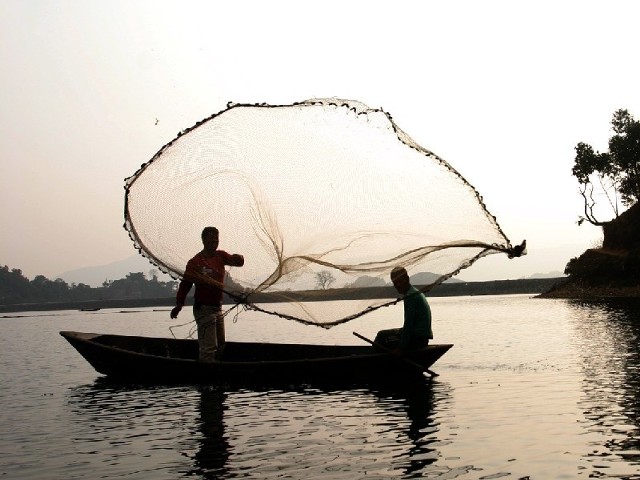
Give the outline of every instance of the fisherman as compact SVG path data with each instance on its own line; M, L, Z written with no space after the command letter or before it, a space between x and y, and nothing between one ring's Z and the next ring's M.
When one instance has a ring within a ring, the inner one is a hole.
M240 267L244 265L244 259L242 255L236 254L230 254L222 250L218 250L219 240L219 232L217 228L209 226L204 228L201 234L204 249L188 261L183 278L179 285L176 297L176 305L171 311L170 315L172 319L176 318L184 305L187 294L195 283L193 314L197 325L199 348L199 359L203 362L213 362L217 352L221 351L225 341L224 324L224 318L222 314L222 305L225 270L225 265Z
M395 267L391 273L391 280L398 293L404 296L403 300L404 306L404 321L400 337L400 343L396 353L401 353L410 350L418 349L426 347L433 336L431 324L431 313L429 305L423 293L411 285L409 276L405 268L401 267Z

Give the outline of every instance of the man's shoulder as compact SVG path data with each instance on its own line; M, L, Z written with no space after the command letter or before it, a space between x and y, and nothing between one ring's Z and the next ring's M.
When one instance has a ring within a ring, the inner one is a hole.
M203 251L199 252L190 259L188 263L197 265L198 264L208 264L212 262L225 261L232 256L225 251L221 250L216 250L214 254L208 255Z
M414 286L412 285L410 285L405 295L409 297L414 297L420 295L421 292Z
M405 302L413 304L419 304L426 303L426 298L422 291L411 285L410 287L405 295Z
M216 256L224 262L230 261L229 260L232 256L231 254L223 250L216 250Z
M194 256L189 259L188 263L192 263L197 262L203 258L204 256L204 252L202 251L199 252L194 255Z

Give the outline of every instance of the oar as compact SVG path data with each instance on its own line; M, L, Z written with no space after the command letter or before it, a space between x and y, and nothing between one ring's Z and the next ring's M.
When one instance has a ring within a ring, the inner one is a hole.
M356 332L352 332L355 336L379 348L387 353L395 356L401 359L407 363L422 371L428 373L432 377L440 375L425 367L401 354L363 336Z

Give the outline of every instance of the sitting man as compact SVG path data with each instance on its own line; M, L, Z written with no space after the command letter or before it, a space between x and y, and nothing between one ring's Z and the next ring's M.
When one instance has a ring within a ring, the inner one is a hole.
M401 332L399 348L396 351L400 353L410 350L420 349L426 347L433 336L431 325L431 311L424 294L411 285L408 273L404 267L395 267L391 273L391 280L398 293L404 296L403 300L404 304L404 322Z

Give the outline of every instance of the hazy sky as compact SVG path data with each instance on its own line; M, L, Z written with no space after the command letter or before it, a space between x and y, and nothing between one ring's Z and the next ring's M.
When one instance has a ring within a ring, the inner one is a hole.
M459 277L468 280L518 278L536 273L563 269L567 261L598 241L602 233L591 225L576 226L583 205L572 170L575 144L582 140L606 151L612 113L623 107L640 118L639 2L631 1L395 1L250 2L138 1L65 1L1 0L0 5L1 104L0 183L0 264L21 269L29 279L40 273L51 278L67 270L110 263L136 254L123 226L124 180L183 129L235 102L289 103L315 97L347 97L387 111L408 135L452 164L480 193L513 244L527 238L530 255L517 261L495 256L481 260Z

